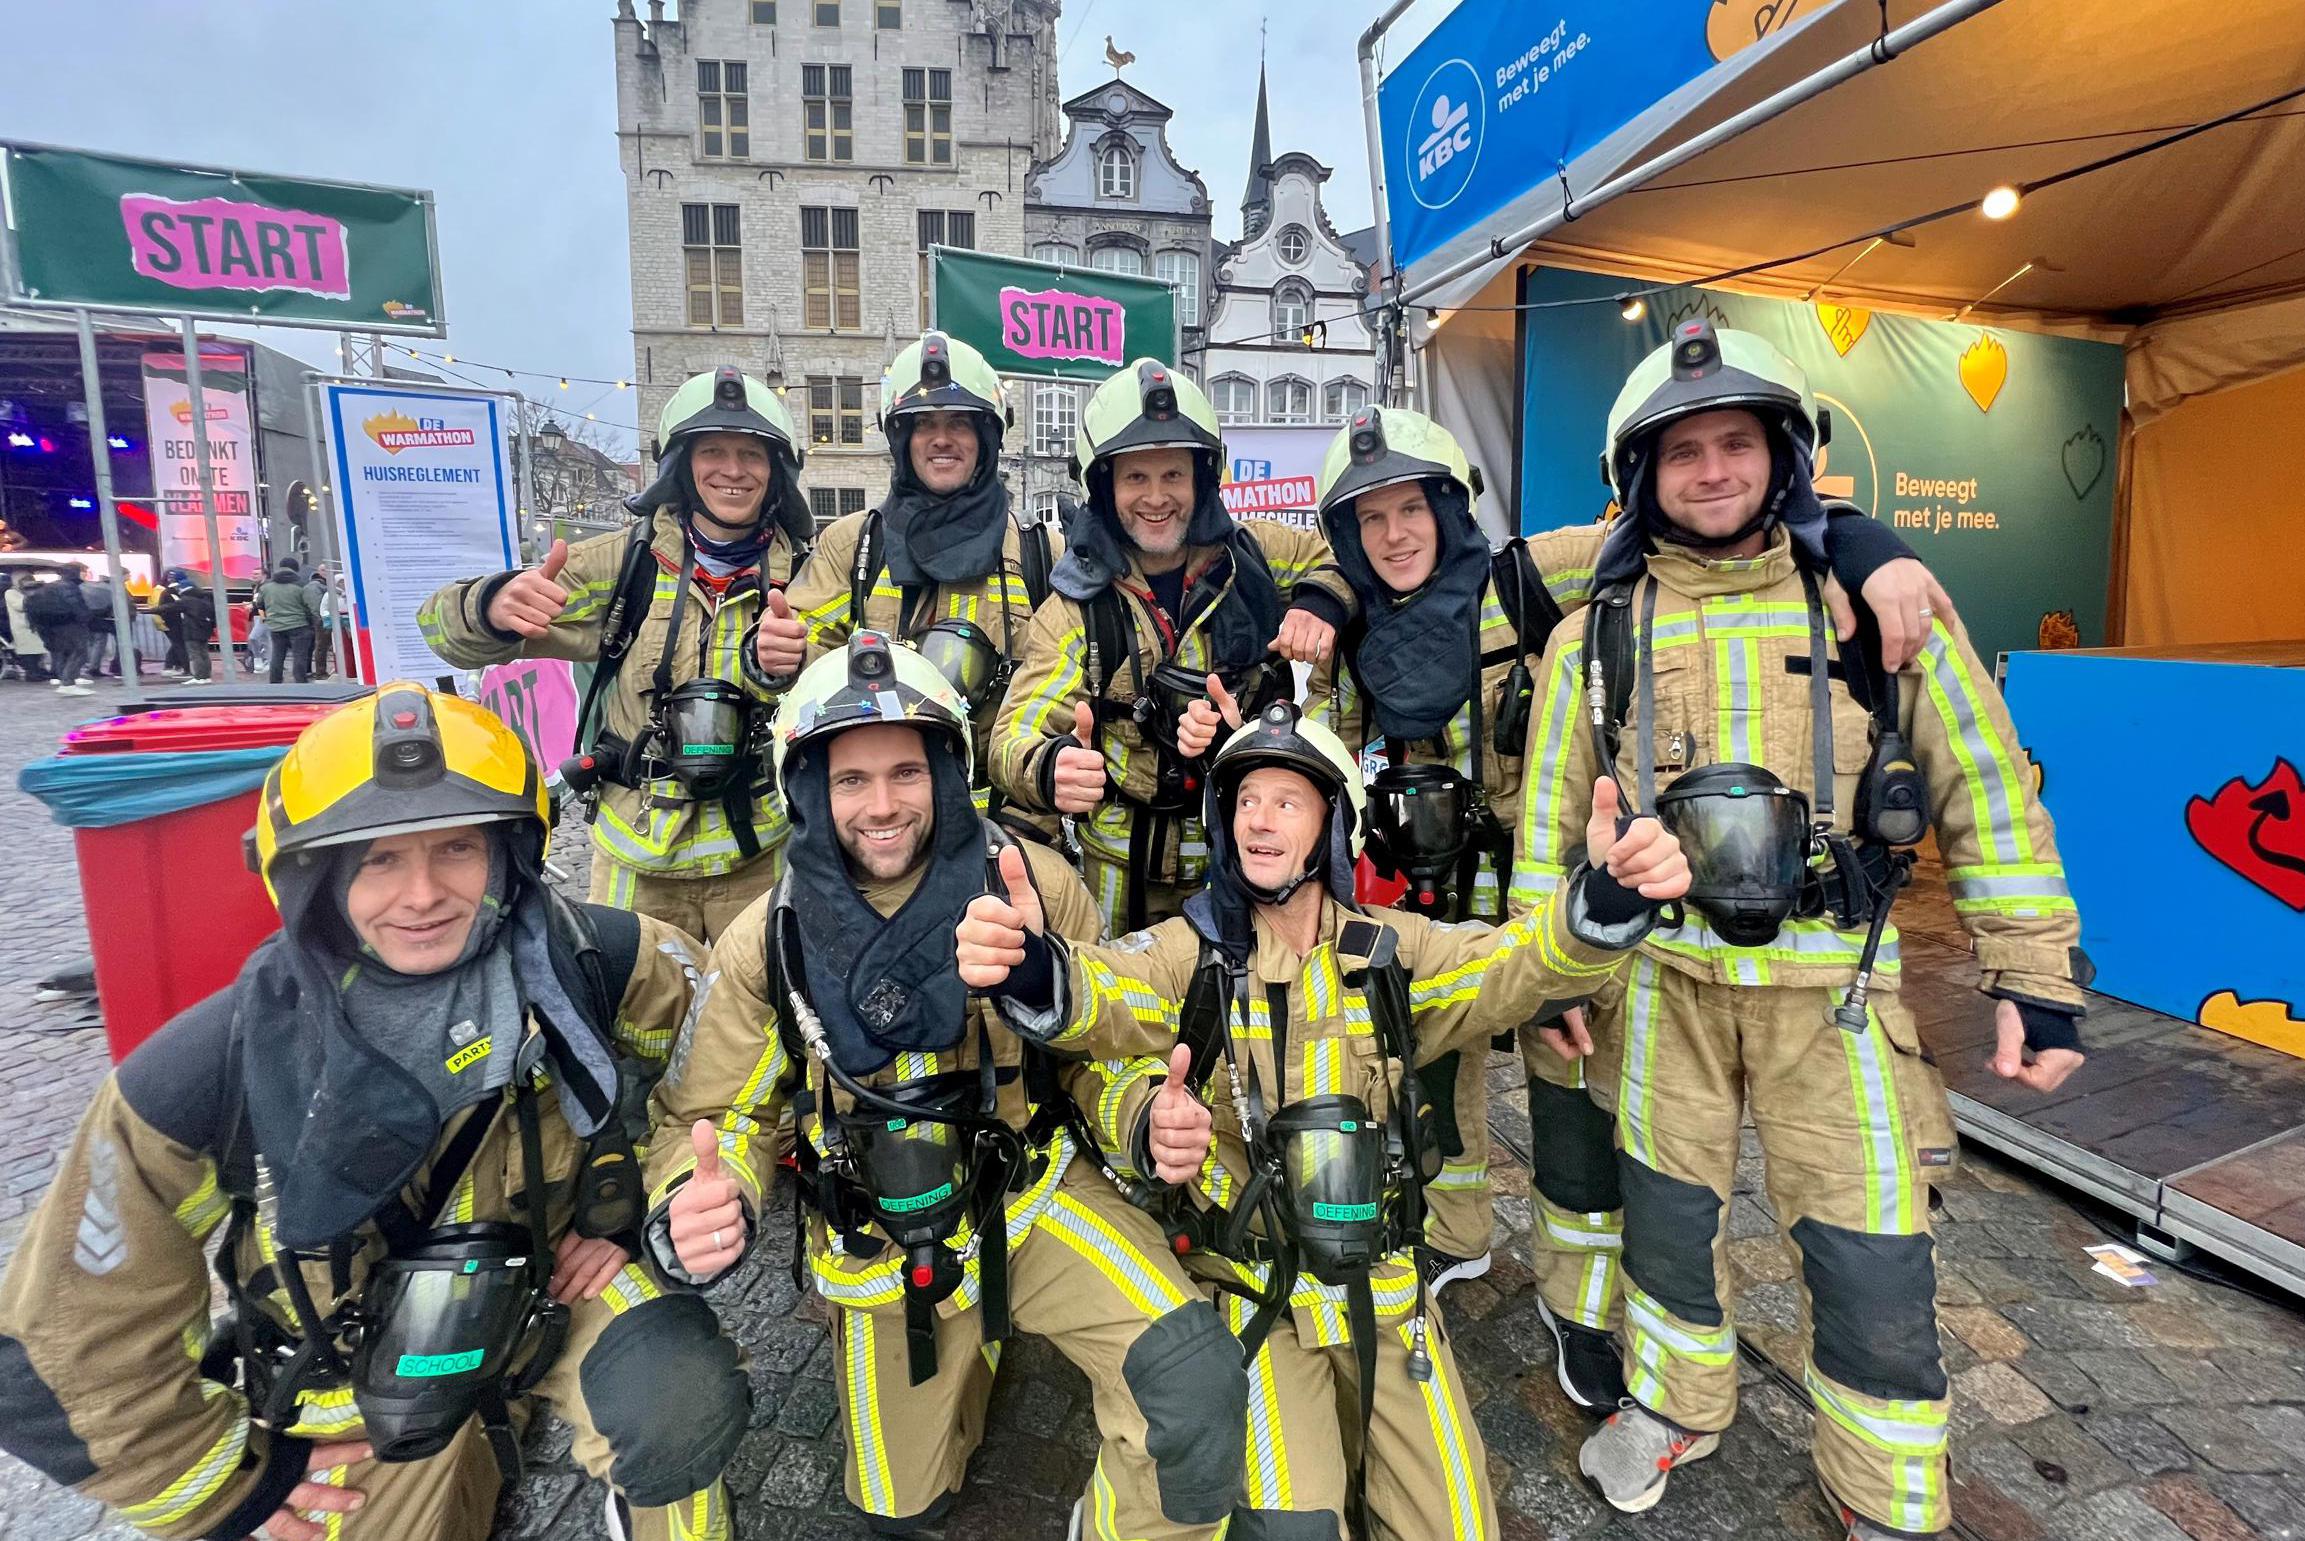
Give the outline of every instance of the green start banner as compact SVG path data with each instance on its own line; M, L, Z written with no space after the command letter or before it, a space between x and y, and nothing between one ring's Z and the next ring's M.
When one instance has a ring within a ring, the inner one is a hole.
M1599 472L1607 411L1630 370L1682 321L1697 316L1763 337L1804 369L1832 428L1816 472L1820 494L1849 500L1895 528L1948 589L1980 653L2103 644L2111 554L2124 355L2117 345L1819 303L1802 303L1692 288L1649 293L1640 319L1628 323L1618 302L1628 281L1562 270L1536 270L1527 279L1523 301L1556 303L1526 311L1519 523L1531 531L1592 522L1609 503Z
M6 298L16 303L431 336L445 336L430 193L183 166L21 144L0 145L0 182L9 215Z
M933 315L937 328L979 349L999 374L1100 383L1129 360L1148 357L1172 366L1177 362L1177 316L1174 286L1160 280L942 247L934 248Z

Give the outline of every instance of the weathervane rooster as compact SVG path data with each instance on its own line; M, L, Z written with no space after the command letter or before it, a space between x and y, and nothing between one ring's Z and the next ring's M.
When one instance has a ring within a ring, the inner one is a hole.
M1124 67L1135 62L1135 53L1118 50L1111 35L1107 34L1105 41L1105 59L1114 69L1117 76Z

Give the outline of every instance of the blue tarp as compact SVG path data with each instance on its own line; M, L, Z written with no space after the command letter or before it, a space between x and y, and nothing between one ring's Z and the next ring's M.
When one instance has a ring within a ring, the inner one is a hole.
M285 756L288 745L272 747L191 752L58 755L26 765L19 773L19 789L43 802L57 822L72 828L110 828L216 802L260 787L271 768Z

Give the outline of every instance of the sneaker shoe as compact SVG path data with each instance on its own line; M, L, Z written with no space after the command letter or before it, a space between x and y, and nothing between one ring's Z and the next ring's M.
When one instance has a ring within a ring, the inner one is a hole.
M1489 1272L1492 1262L1492 1253L1484 1252L1475 1257L1461 1257L1421 1244L1416 1250L1418 1266L1428 1292L1437 1296L1445 1285L1456 1280L1477 1278Z
M92 696L95 692L89 687L80 685L60 686L56 693L62 696L81 697Z
M1652 1508L1660 1499L1672 1469L1706 1457L1718 1449L1720 1435L1684 1430L1653 1414L1628 1398L1580 1448L1578 1467L1612 1507L1624 1513L1640 1513Z
M1571 1403L1594 1412L1617 1408L1627 1397L1619 1349L1612 1335L1557 1318L1540 1296L1538 1304L1541 1319L1551 1333L1556 1349L1556 1379Z

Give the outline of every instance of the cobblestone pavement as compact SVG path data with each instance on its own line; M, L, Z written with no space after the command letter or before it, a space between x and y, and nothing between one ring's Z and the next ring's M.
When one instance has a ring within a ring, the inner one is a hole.
M2154 1287L2131 1290L2093 1273L2082 1247L2105 1238L2091 1212L1989 1154L1972 1149L1945 1185L1938 1221L1943 1347L1955 1390L1955 1512L1966 1535L2000 1541L2305 1541L2305 1313L2167 1267ZM1798 1291L1749 1150L1727 1226L1747 1344L1743 1413L1714 1458L1677 1475L1665 1503L1641 1518L1613 1515L1577 1478L1574 1451L1590 1425L1559 1396L1527 1269L1527 1175L1515 1159L1499 1162L1499 1255L1489 1277L1452 1286L1446 1299L1463 1374L1485 1433L1507 1541L1752 1538L1837 1541L1807 1468L1809 1409L1775 1365L1797 1366ZM97 701L59 702L43 689L0 684L0 818L10 857L0 882L0 1136L0 1256L9 1252L107 1058L84 1007L29 1002L29 983L84 951L70 837L14 789L15 771ZM822 1302L793 1288L788 1186L782 1188L757 1256L710 1297L753 1357L754 1429L730 1471L746 1541L866 1536L840 1496L841 1437ZM1009 1345L984 1444L947 1532L955 1541L1056 1539L1088 1474L1097 1438L1084 1380L1043 1342ZM503 1537L598 1537L601 1490L570 1463L566 1426L546 1419L532 1437L529 1476L501 1507ZM9 1541L112 1541L135 1534L0 1455L0 1536ZM1527 1149L1516 1063L1500 1056L1491 1067L1499 1150L1512 1157ZM556 854L582 883L581 829Z

